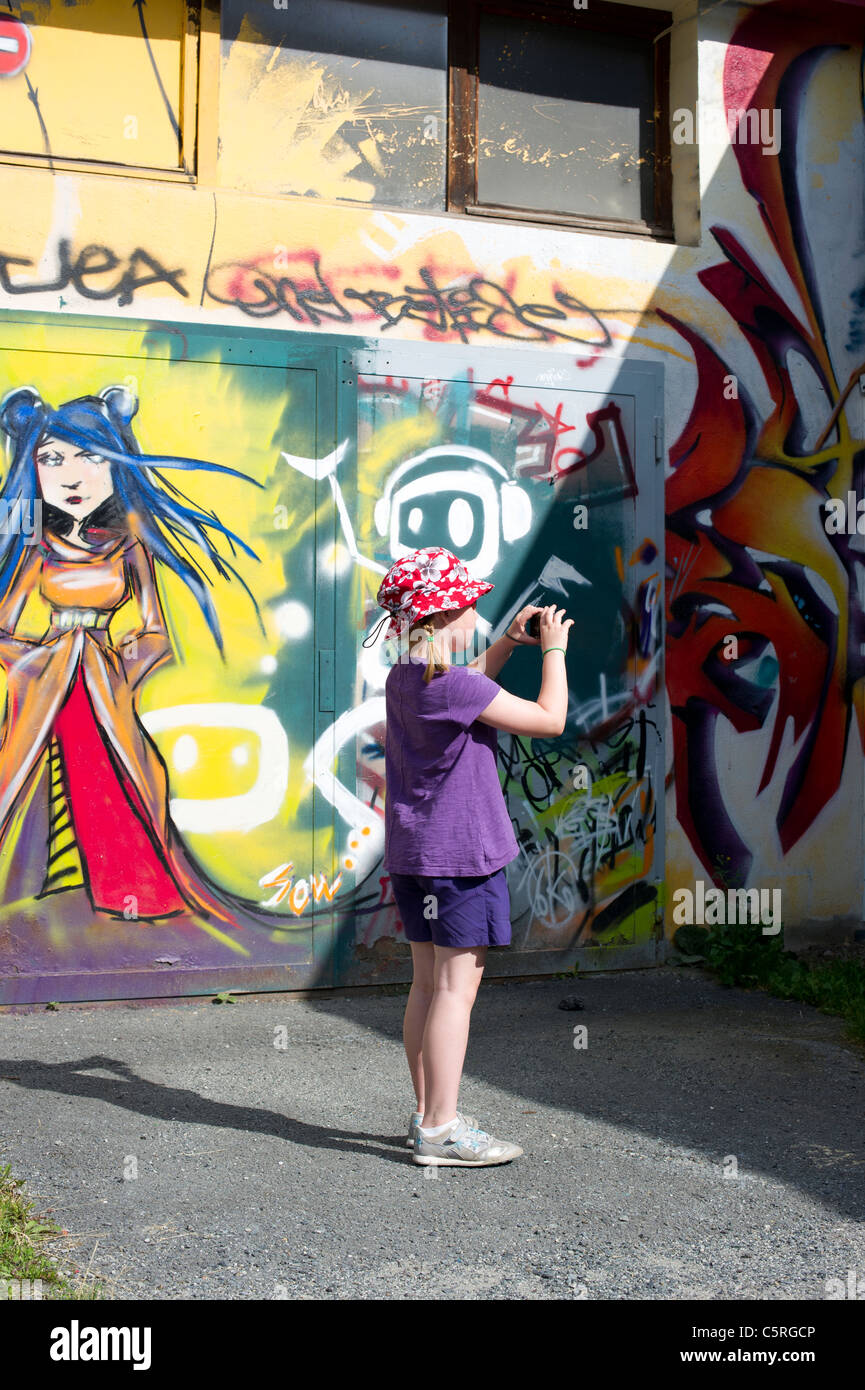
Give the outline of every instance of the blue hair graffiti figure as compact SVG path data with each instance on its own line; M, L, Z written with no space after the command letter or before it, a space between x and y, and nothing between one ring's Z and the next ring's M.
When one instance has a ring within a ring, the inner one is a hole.
M7 523L0 535L0 660L8 687L0 759L0 905L52 898L52 910L74 900L89 918L175 919L223 938L215 925L237 927L254 904L245 904L209 883L170 820L167 768L138 716L139 689L148 673L176 658L157 587L156 562L179 575L194 595L224 662L223 638L203 559L220 577L243 585L261 621L255 598L240 575L218 552L208 531L257 560L247 544L164 477L160 469L218 472L259 484L241 472L206 460L143 454L130 426L139 402L127 386L111 386L51 408L33 387L17 387L0 400L0 427L11 443L11 458L0 495ZM15 632L27 603L34 591L50 608L50 626L38 641ZM113 642L114 616L132 599L138 605L140 626ZM41 538L28 537L14 521L41 505Z

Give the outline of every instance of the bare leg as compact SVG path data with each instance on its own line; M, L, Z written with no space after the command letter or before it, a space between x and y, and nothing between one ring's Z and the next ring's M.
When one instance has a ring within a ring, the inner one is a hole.
M426 1089L426 1107L422 1124L429 1129L444 1124L456 1114L458 1095L467 1045L471 1012L485 966L487 947L455 948L435 946L434 987L433 999L428 1012L422 1052Z
M432 1001L434 985L434 948L432 942L411 943L413 966L413 980L406 1007L403 1025L403 1041L417 1101L417 1109L423 1114L425 1098L425 1079L422 1056L422 1045L428 1010Z

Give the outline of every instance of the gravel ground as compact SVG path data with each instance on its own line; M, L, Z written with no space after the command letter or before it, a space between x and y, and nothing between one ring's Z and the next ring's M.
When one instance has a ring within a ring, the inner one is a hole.
M460 1105L494 1133L523 1145L525 1155L509 1165L479 1170L422 1170L402 1145L414 1099L400 1039L405 995L391 992L310 998L258 995L219 1006L203 1001L143 1005L62 1006L58 1012L0 1013L2 1155L39 1205L71 1234L54 1252L62 1269L91 1267L112 1297L144 1299L377 1298L824 1300L828 1278L865 1277L865 1049L843 1041L841 1022L800 1004L718 985L694 967L596 974L576 982L484 982L475 1006ZM578 1013L558 1010L559 999L575 991L586 1007ZM588 1028L588 1048L575 1049L573 1028Z

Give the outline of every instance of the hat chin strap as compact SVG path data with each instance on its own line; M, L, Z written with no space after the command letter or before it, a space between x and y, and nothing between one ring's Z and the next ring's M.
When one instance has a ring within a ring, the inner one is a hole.
M366 648L370 647L376 642L384 624L390 621L395 615L388 610L363 641L362 646ZM409 636L412 630L423 625L419 623L414 623L409 622L404 635ZM424 634L429 644L433 644L435 640L435 634L424 629ZM434 655L430 649L430 658Z
M362 645L365 648L374 644L380 634L382 627L385 622L389 621L392 615L389 613L385 613L381 620L363 642Z

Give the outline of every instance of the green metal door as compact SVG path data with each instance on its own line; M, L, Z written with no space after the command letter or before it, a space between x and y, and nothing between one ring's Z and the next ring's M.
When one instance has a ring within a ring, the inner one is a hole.
M453 549L474 574L497 586L478 606L478 641L495 641L515 613L527 603L556 603L575 619L567 658L570 698L567 727L561 739L538 740L499 734L499 771L521 853L507 868L512 910L513 945L492 955L490 967L501 973L545 972L579 959L584 966L637 965L654 961L660 921L663 838L662 608L659 602L663 545L661 444L662 372L656 365L601 359L589 367L575 366L559 355L394 344L358 355L354 590L341 607L343 643L355 643L354 729L356 772L352 785L356 841L367 835L358 860L359 904L353 935L343 935L339 979L401 978L405 967L395 954L403 934L380 858L383 847L384 682L389 664L381 639L369 650L361 644L382 616L374 592L393 559L428 544ZM515 651L497 678L504 688L535 701L541 681L537 651ZM353 615L364 613L359 633Z

